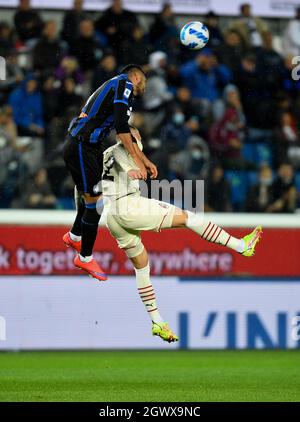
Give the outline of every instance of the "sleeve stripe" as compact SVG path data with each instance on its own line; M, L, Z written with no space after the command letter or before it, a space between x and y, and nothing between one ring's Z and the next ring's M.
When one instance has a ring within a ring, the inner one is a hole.
M127 104L129 103L124 100L115 100L114 103L122 103L126 105L129 105Z

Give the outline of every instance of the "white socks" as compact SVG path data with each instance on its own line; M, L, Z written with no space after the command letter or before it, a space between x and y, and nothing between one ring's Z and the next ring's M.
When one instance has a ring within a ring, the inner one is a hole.
M136 282L139 294L141 299L144 304L147 311L150 317L153 322L158 323L163 322L157 307L155 293L150 278L150 267L148 262L147 266L141 269L135 269L136 277Z
M72 241L77 242L81 241L81 236L74 235L73 233L69 232L70 237Z
M223 245L236 251L240 253L244 251L245 247L244 241L242 239L238 239L230 235L223 229L217 225L209 221L205 220L203 216L199 214L195 214L189 211L186 211L188 215L186 226L187 227L199 235L204 239L210 242Z
M79 257L82 262L88 263L92 261L93 257L91 254L91 256L87 256L83 257L83 256L79 254Z

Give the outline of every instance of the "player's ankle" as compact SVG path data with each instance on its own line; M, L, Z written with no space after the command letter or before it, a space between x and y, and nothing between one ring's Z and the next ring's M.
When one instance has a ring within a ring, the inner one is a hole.
M87 256L82 256L80 253L79 256L80 261L85 262L83 263L88 263L92 261L93 257L93 255Z
M76 242L80 242L81 240L81 236L76 235L71 232L69 232L69 235L72 241Z

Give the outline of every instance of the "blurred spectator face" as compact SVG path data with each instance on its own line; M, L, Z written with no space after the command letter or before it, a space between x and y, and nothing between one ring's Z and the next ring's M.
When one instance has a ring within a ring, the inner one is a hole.
M76 59L77 58L69 57L65 57L62 61L61 65L67 74L71 74L78 69L78 63Z
M215 13L211 13L209 14L208 15L206 21L208 26L212 28L216 28L218 25L218 20L216 15L213 14Z
M46 38L52 40L50 39L55 39L57 36L57 26L55 21L53 20L46 22L43 32L43 33Z
M286 163L282 163L284 164L281 164L278 170L278 174L281 180L286 184L290 183L292 181L294 174L293 168L291 164Z
M263 165L260 170L259 175L259 182L264 185L271 185L272 183L273 178L272 176L272 172L271 168L267 165Z
M112 4L112 8L114 12L114 13L119 14L123 13L122 12L122 1L120 0L113 0Z
M239 34L235 31L229 31L226 36L225 39L225 43L230 46L232 47L236 47L240 45L241 43L241 38Z
M73 7L76 11L81 11L83 6L83 0L74 0Z
M212 178L213 183L217 183L221 181L222 180L224 175L224 171L222 167L221 166L217 166L213 168L212 174L211 178Z
M134 28L133 33L133 39L137 41L138 41L142 40L144 36L144 32L142 27L138 25Z
M30 0L20 0L19 6L19 10L20 9L24 11L29 10L30 8Z
M2 22L0 25L0 38L3 39L9 39L12 33L12 29L11 28L6 22Z
M200 53L197 57L197 61L201 70L205 71L209 71L215 66L216 60L215 56L211 54L202 54Z
M273 36L271 32L265 32L263 35L263 44L264 48L269 49L269 50L273 49Z
M161 13L164 18L169 19L173 17L173 13L172 9L171 4L166 4L163 8L162 13Z
M43 86L44 91L50 91L55 88L54 87L55 80L53 76L51 76L47 78L44 83Z
M184 124L185 120L185 116L181 109L179 108L177 109L176 109L173 115L173 121L176 126L182 126Z
M36 173L34 179L37 185L43 185L47 180L47 173L45 169L39 169Z
M65 90L68 94L72 94L74 92L75 88L75 83L73 79L71 78L67 78L64 83L64 88Z
M245 4L241 5L241 15L244 17L249 18L251 15L251 8L250 4Z
M113 72L116 68L117 64L116 59L113 55L106 55L101 61L101 65L103 69L107 72Z
M191 98L191 93L189 89L185 87L179 87L177 91L177 98L180 102L185 103L189 102Z
M243 70L249 73L254 73L256 69L256 62L254 57L250 56L247 56L242 59L242 66Z
M284 112L286 113L283 113L281 120L283 126L292 126L293 120L291 114L288 112Z
M80 31L80 35L84 38L92 38L94 35L94 25L93 21L89 19L86 19L82 21L81 20L79 29Z
M293 55L289 55L285 58L284 62L285 66L288 70L292 71L293 67L294 69L293 59Z
M30 94L34 92L35 90L36 92L37 86L37 81L34 79L30 79L32 80L27 81L26 86L26 91Z
M12 109L10 106L5 106L1 109L0 110L0 125L5 126L11 122L13 114Z

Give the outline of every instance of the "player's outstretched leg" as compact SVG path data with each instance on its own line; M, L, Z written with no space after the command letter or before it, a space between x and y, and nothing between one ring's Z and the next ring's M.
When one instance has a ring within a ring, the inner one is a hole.
M135 257L130 258L134 266L135 270L137 287L139 295L152 322L152 334L161 338L165 341L169 342L173 342L178 341L178 337L170 328L167 322L164 321L159 312L157 304L154 289L150 277L150 269L148 257L146 250L144 249L142 253Z
M253 256L255 252L255 248L261 237L262 233L262 226L258 226L249 234L243 238L239 239L231 235L226 231L200 214L195 214L189 211L178 210L174 215L173 220L172 227L186 227L193 231L207 241L225 246L232 249L241 254L248 257Z

